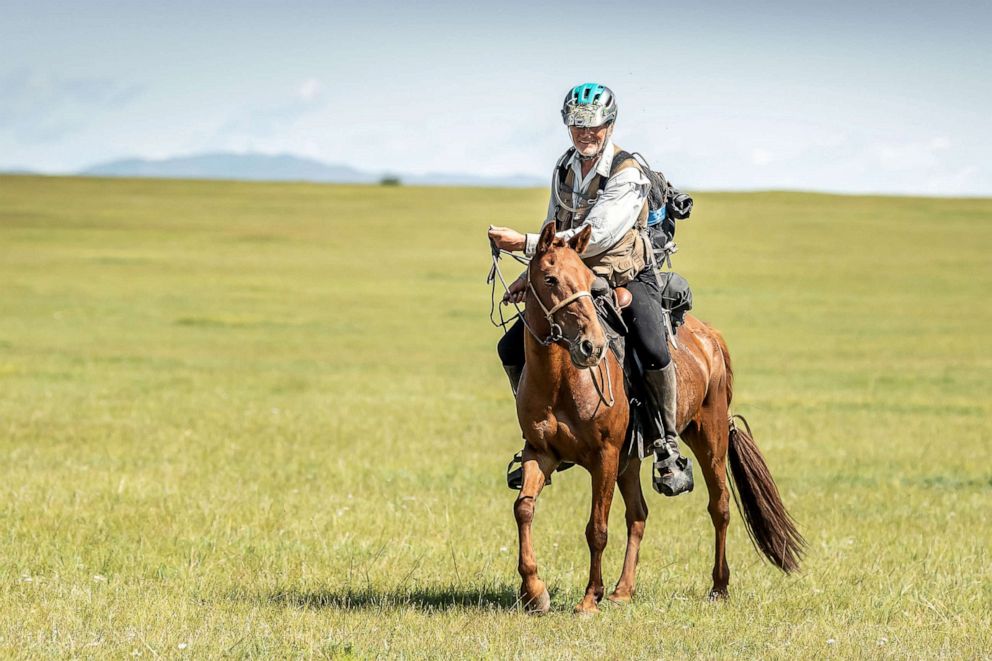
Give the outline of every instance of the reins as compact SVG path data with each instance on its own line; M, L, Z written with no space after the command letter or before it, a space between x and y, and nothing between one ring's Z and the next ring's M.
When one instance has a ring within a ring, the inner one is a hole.
M570 350L575 341L564 337L561 326L554 320L554 314L576 301L586 297L593 299L592 293L586 289L576 292L549 309L545 306L529 279L527 285L549 325L549 335L542 339L528 323L522 310L516 302L510 301L517 313L508 319L503 317L502 308L502 301L497 305L496 298L496 280L498 279L507 294L509 289L499 267L499 259L504 254L529 267L530 260L499 248L490 240L492 259L492 265L487 278L487 284L491 284L491 297L490 320L493 325L502 328L505 335L507 325L518 318L533 337L540 345L546 347L554 343L564 343ZM609 408L615 404L615 397L613 391L612 377L607 366L605 380L609 399L597 381L592 367L587 367L590 376L601 402ZM602 368L603 360L609 351L607 347L596 364L602 381ZM495 321L495 314L498 309L500 322Z
M546 347L555 342L562 342L570 349L575 342L563 336L561 326L554 321L553 315L571 303L583 297L592 297L591 292L584 290L575 293L559 303L549 310L544 304L528 278L528 287L542 311L550 327L548 337L542 338L528 323L523 312L517 302L511 302L517 314L507 320L503 317L501 304L497 307L495 283L497 277L507 294L509 289L499 268L499 259L504 253L521 263L529 266L531 260L498 248L490 240L492 252L492 266L486 281L491 285L491 299L490 320L494 325L502 328L506 333L506 326L515 319L519 318L525 327L539 344ZM494 316L497 309L501 320L497 323Z
M517 313L508 319L504 318L502 310L502 301L497 305L496 282L497 277L506 294L510 292L499 267L499 260L502 255L506 254L520 263L529 266L530 260L526 258L496 247L494 242L490 240L492 256L492 265L486 282L491 285L491 297L490 320L493 325L501 328L505 334L507 330L507 326L516 319L520 319L524 326L541 346L547 346L556 341L550 334L548 338L543 339L534 331L528 323L520 306L514 301L510 302ZM494 317L497 311L501 321L496 321ZM538 298L539 304L543 306Z

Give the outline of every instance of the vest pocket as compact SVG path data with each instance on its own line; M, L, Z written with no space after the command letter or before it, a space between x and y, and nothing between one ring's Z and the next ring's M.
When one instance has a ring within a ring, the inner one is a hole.
M639 270L636 266L635 260L629 256L626 256L615 259L613 263L613 267L610 279L614 286L623 286L632 280L637 274Z

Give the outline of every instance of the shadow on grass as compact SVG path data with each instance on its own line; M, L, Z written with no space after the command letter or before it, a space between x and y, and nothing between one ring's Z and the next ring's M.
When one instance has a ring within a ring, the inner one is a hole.
M267 601L283 606L302 609L373 610L407 608L428 612L446 611L454 609L475 608L487 610L516 610L519 606L519 599L514 588L507 586L476 589L465 589L454 587L444 587L389 591L368 590L350 591L315 591L283 590L270 594Z

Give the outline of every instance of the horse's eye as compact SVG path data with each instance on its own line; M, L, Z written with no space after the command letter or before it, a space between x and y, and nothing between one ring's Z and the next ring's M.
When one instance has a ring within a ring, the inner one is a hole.
M545 281L548 287L556 287L558 284L558 279L553 276L546 276Z

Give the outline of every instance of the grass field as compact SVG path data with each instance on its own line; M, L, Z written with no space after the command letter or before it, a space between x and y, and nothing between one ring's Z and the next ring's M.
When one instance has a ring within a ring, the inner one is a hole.
M651 493L636 602L584 620L570 614L586 586L588 479L581 469L560 474L539 501L535 532L539 565L552 593L552 615L529 619L516 605L516 531L503 473L520 437L488 317L486 224L536 227L547 203L542 191L395 188L7 177L0 184L0 656L288 657L785 658L805 657L986 658L992 656L992 304L992 200L950 200L783 194L701 194L693 221L681 226L676 267L693 283L697 315L723 330L736 363L735 410L747 415L786 500L810 544L803 573L786 578L758 558L735 511L730 529L731 600L707 604L712 537L704 489L672 500ZM617 498L604 567L608 584L618 577L624 544L623 508Z

